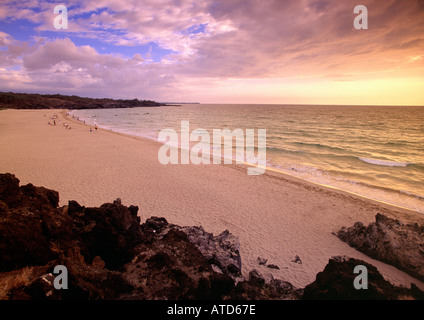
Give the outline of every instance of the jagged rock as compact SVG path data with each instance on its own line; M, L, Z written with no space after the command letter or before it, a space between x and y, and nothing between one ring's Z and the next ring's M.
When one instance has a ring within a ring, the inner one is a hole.
M8 284L7 291L1 294L11 299L49 299L53 298L70 299L218 299L231 293L235 286L235 282L231 276L240 275L241 263L238 240L226 230L216 237L197 227L182 227L169 225L164 218L151 218L141 225L137 206L124 207L119 199L96 208L87 208L74 201L69 201L68 205L58 209L58 192L31 185L19 187L19 180L11 174L0 175L0 254L0 282ZM67 267L69 276L69 289L51 293L52 288L51 277L45 275L51 274L54 266L59 264ZM26 281L16 281L16 277L10 278L10 273L1 273L7 271L18 274L15 270L23 267L31 269L33 265L45 265L42 270L28 274L23 268L22 277ZM219 269L223 273L214 272L213 266Z
M0 199L3 203L3 210L0 214L0 271L8 271L18 269L26 266L43 265L58 257L58 253L51 244L52 241L63 242L70 242L75 238L68 226L72 224L70 218L60 214L56 207L58 199L58 193L41 187L36 187L29 185L19 187L19 180L13 175L10 174L0 175Z
M278 299L291 300L298 300L303 296L304 292L304 290L299 288L294 287L291 283L278 279L274 279L270 281L269 286L271 288L271 292L273 292L270 297L278 297Z
M209 263L219 268L222 273L230 276L236 278L241 276L241 267L240 244L238 238L232 235L227 229L217 236L215 236L211 233L206 232L201 226L185 227L171 226L177 228L187 234L188 240L196 246L200 251Z
M1 174L0 177L0 197L6 206L13 208L15 206L19 204L19 198L20 190L19 183L20 181L13 175L9 173L5 173L7 174Z
M68 283L69 288L65 290L61 290L62 299L69 300L105 300L118 299L121 295L133 290L133 286L124 278L122 272L105 269L98 256L95 260L94 258L92 264L87 264L85 258L81 253L78 247L74 247L67 250L61 257L58 263L67 267L69 276Z
M188 239L202 254L205 258L212 266L216 272L228 275L234 278L241 277L241 268L240 245L238 238L232 235L227 229L217 236L207 232L201 226L183 227L171 224L169 225L165 218L151 217L145 221L141 226L142 234L144 241L150 242L157 237L162 237L172 229L180 230L186 234Z
M0 273L0 300L22 300L39 299L44 295L44 297L50 296L51 299L55 299L59 294L60 297L60 292L54 292L56 293L49 292L49 285L40 281L44 279L48 281L51 280L47 276L51 270L52 263L49 263L43 266L29 266L7 272ZM45 292L44 294L40 292L40 288ZM46 295L48 291L50 295Z
M131 206L127 208L118 199L112 203L108 203L104 204L98 208L84 208L74 201L69 203L68 210L68 214L73 220L74 228L74 232L78 234L81 239L81 250L90 263L97 255L101 258L109 269L115 270L130 260L133 256L132 248L141 242L140 223L140 219L137 215L138 207Z
M255 269L249 272L249 280L252 284L261 286L265 284L265 278Z
M239 282L231 294L230 298L236 300L299 300L303 294L303 289L295 288L291 283L277 279L270 278L272 279L267 282L264 276L260 274L257 270L252 270L249 274L249 280Z
M19 180L12 174L7 173L0 175L0 199L10 208L19 208L26 207L33 212L38 210L56 208L58 204L59 200L58 192L41 187L35 187L31 184L19 187Z
M377 259L392 265L418 279L424 281L424 226L415 225L403 225L400 221L389 218L381 214L377 214L375 218L376 222L371 223L366 228L361 222L357 222L350 228L343 227L337 234L340 239L360 251L375 259Z
M151 242L164 228L168 226L168 221L164 218L156 217L152 217L148 219L141 225L141 233L143 241L144 242Z
M419 298L422 293L418 293L411 289L396 287L384 279L382 275L378 272L377 268L361 260L350 258L343 256L339 256L331 258L323 271L317 274L315 282L305 287L304 292L303 299L308 300L393 300L401 298ZM358 274L354 273L354 268L359 265L367 267L368 288L359 290L354 288L354 281Z
M55 277L52 273L48 273L41 276L34 281L27 289L33 299L40 300L61 300L61 291L54 288L54 281Z
M142 243L138 248L139 254L134 258L132 262L127 264L123 273L126 280L134 286L134 293L121 298L125 299L171 299L175 300L184 299L219 299L222 295L230 292L234 287L234 283L231 277L223 274L216 273L206 259L194 244L189 241L186 233L176 228L167 228L166 232L159 233L148 245ZM151 224L152 220L146 223Z
M268 261L269 260L264 258L258 257L257 260L259 264L260 265L264 265L271 269L275 269L279 270L281 268L278 265L274 264L270 264L266 265L266 264ZM287 268L286 266L285 268Z
M292 262L300 264L302 264L302 261L298 255L296 255L294 260L290 261Z

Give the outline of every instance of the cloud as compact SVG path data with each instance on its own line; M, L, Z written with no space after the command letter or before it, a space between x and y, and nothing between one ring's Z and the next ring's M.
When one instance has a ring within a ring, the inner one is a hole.
M20 65L22 61L22 57L26 54L33 51L28 42L20 41L15 39L10 35L4 32L0 31L0 48L3 48L3 50L0 50L0 67L14 67Z
M28 89L30 83L42 90L53 90L70 93L75 90L90 96L112 96L121 98L139 96L150 99L155 99L159 96L163 96L165 90L171 91L172 85L175 81L175 77L166 74L160 64L148 63L139 53L130 58L117 54L100 54L93 48L89 46L77 46L68 38L64 39L58 39L37 44L22 60L22 64L25 70L26 79L24 87ZM16 75L7 80L15 82L20 79Z
M388 46L399 45L416 39L417 34L424 34L423 13L414 13L417 6L398 1L379 3L369 1L370 21L371 29L364 31L353 30L353 23L354 16L352 3L339 2L329 5L325 2L285 1L281 5L281 1L250 2L245 6L240 2L231 1L230 4L219 2L211 12L219 17L232 17L231 23L237 27L237 32L212 37L196 44L198 56L193 65L202 73L208 70L218 76L252 77L289 76L304 74L312 75L322 73L337 61L344 62L339 68L348 70L355 69L380 70L389 66L397 56L400 62L403 58L401 54L388 50ZM358 51L364 52L360 58L351 55ZM324 10L326 15L316 15L317 10ZM374 64L377 59L387 62ZM418 47L423 48L422 44L414 42ZM406 31L413 30L412 34Z

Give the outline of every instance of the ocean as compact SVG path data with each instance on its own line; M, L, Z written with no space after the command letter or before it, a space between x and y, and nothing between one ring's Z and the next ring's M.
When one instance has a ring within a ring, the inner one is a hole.
M256 129L266 129L266 155L267 167L316 183L326 185L361 195L370 198L424 213L424 107L386 106L332 106L310 105L240 105L184 104L180 106L150 107L123 109L104 109L72 110L72 115L89 124L118 132L157 140L159 132L164 129L173 129L179 132L182 121L189 121L190 131L200 128L212 133L213 129Z

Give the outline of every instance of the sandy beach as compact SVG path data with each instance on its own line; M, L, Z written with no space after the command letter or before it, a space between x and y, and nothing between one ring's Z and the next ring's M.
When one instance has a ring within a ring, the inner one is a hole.
M298 287L303 287L314 281L317 273L323 270L330 257L340 255L361 259L376 266L385 278L396 285L410 286L411 281L424 290L424 284L391 266L372 259L343 243L332 233L344 226L352 226L357 220L367 224L373 221L377 212L400 220L405 223L424 223L424 215L412 211L364 198L342 191L317 185L277 172L269 171L259 176L249 176L244 165L162 165L158 160L158 152L161 144L150 140L128 136L99 129L90 131L90 127L66 117L66 111L56 110L0 110L0 173L13 173L23 184L30 183L59 191L61 205L66 205L69 200L75 200L85 206L97 206L120 197L124 205L138 205L142 222L152 216L165 217L170 223L202 226L206 231L218 234L227 229L239 238L241 247L242 270L245 275L253 268L266 275L288 281ZM280 266L280 271L258 265L257 257L266 258L268 262ZM55 126L47 124L55 113L57 117ZM302 264L292 262L297 254L301 258ZM72 129L65 129L64 122Z

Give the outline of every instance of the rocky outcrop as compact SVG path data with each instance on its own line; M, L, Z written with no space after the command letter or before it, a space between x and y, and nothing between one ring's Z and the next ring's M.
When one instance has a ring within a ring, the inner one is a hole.
M392 219L381 214L377 214L375 218L377 220L365 227L361 222L356 222L352 227L348 228L344 227L338 231L337 236L343 241L347 243L351 246L373 258L390 264L418 279L424 281L424 227L417 224L411 225L405 225L398 220Z
M419 290L416 286L412 285L410 289L396 287L384 279L375 267L361 260L350 258L343 256L338 256L330 259L324 270L316 275L316 281L305 287L302 299L309 300L387 300L410 299L424 299L423 292ZM355 267L361 265L367 269L367 289L356 289L354 285L354 279L361 274L355 272Z
M140 226L147 240L136 249L141 253L135 257L132 262L126 265L125 278L137 288L133 293L124 297L126 299L150 299L154 298L181 299L241 299L246 300L269 299L299 299L303 291L284 281L273 279L267 283L261 274L255 270L250 273L248 279L244 279L241 274L240 244L237 238L226 230L217 236L207 232L201 227L183 227L168 223L164 218L153 217L148 219Z
M235 297L245 298L281 299L295 289L289 284L276 281L267 284L256 281L254 277L245 280L241 274L240 245L238 239L227 230L216 236L207 232L201 227L183 227L170 224L164 218L152 217L141 224L137 206L123 206L119 199L96 208L83 207L75 201L69 201L67 206L58 208L59 196L57 192L32 185L19 186L19 180L12 174L1 174L0 179L0 273L1 299L231 299ZM58 265L66 266L68 273L68 289L58 290L54 288L54 268Z
M215 271L219 273L229 275L234 279L241 278L241 267L240 244L238 238L232 235L227 229L217 236L213 236L213 234L207 232L201 227L193 226L195 227L187 227L171 226L171 228L176 228L187 234L188 240L196 246Z
M90 262L98 255L105 263L107 268L113 270L117 269L132 258L134 254L132 250L137 244L141 243L140 224L140 219L137 215L138 211L138 207L133 206L127 207L122 205L120 198L112 203L108 203L104 204L98 208L88 208L82 207L75 201L70 201L66 211L64 207L64 214L72 219L72 225L74 233L78 235L81 251L85 258Z
M194 244L189 241L186 233L170 226L166 226L162 231L157 233L150 243L143 243L137 247L137 254L132 261L124 266L123 276L133 287L132 291L121 297L121 299L169 299L173 300L188 299L220 299L225 295L230 293L234 287L234 281L230 276L215 272L211 265ZM151 220L146 222L151 224Z
M19 186L19 180L12 174L0 174L0 299L105 299L126 300L147 299L151 300L164 299L180 300L194 299L257 300L286 299L297 300L303 297L316 299L330 297L341 298L346 297L353 298L358 297L350 292L353 264L365 262L348 260L340 261L331 261L324 271L317 276L317 281L304 289L295 288L291 283L267 276L268 281L256 270L252 270L246 279L241 274L240 242L227 230L216 236L207 232L201 227L183 227L168 223L164 218L152 217L141 223L137 207L123 205L119 199L96 208L83 207L75 201L69 201L68 206L58 207L59 195L55 191L31 185ZM399 291L384 280L375 268L369 266L372 281L377 278L377 289L370 291L369 298L385 298L390 299L399 297ZM66 266L68 274L68 289L55 289L56 276L55 267L59 265ZM419 297L420 291L416 288L414 298ZM258 259L259 263L266 263L266 259Z
M0 175L1 182L0 193L1 197L0 212L2 219L0 223L0 271L8 271L29 265L42 265L54 259L60 258L62 253L71 248L79 247L88 264L98 255L104 260L108 269L115 269L131 258L131 248L142 241L139 232L140 219L137 215L138 207L125 207L118 200L111 204L105 204L98 208L83 208L76 201L71 201L67 207L57 208L59 197L57 192L41 187L35 187L30 184L19 187L19 181L12 174Z
M39 265L43 265L54 259L59 257L58 252L52 247L51 242L63 242L72 243L74 236L67 226L71 224L71 218L60 214L56 208L59 200L59 196L57 192L40 187L35 187L30 184L25 186L19 187L19 180L10 174L0 175L0 214L1 218L0 223L0 272L14 270L26 266Z
M264 276L255 269L249 272L249 278L238 283L236 287L232 292L231 299L240 300L300 300L303 294L303 289L294 287L291 283L278 279L274 279L271 275L271 279L267 282Z

